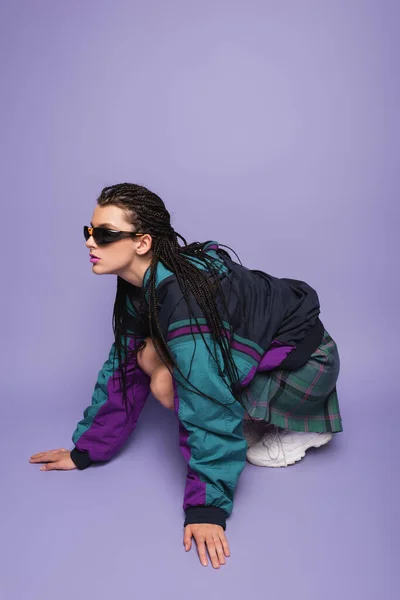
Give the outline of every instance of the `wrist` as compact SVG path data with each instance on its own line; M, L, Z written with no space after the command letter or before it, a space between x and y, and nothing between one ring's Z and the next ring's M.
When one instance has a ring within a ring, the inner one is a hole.
M71 459L76 466L79 470L83 470L90 466L94 461L91 460L87 451L81 451L75 447L70 454Z
M226 527L226 521L227 515L226 511L220 508L215 506L210 506L203 505L199 506L192 506L187 508L185 512L186 516L184 523L184 527L190 524L201 523L207 523L211 524L220 525L225 531Z

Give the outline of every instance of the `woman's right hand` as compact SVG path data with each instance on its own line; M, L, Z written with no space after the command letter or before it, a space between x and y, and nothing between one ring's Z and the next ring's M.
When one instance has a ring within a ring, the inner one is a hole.
M71 452L63 448L60 449L47 451L48 452L43 452L32 455L29 461L31 463L45 463L39 470L72 470L77 468L75 464L71 458Z

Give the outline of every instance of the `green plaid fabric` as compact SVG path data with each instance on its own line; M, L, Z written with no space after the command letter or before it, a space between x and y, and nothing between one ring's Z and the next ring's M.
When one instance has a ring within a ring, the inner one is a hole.
M340 361L336 343L326 330L321 343L304 366L295 371L277 370L257 373L252 381L244 390L243 399L248 413L251 418L264 421L286 429L305 432L338 432L343 430L336 387L340 366Z

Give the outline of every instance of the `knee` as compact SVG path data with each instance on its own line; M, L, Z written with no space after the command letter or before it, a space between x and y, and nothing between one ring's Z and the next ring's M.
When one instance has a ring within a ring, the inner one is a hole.
M151 338L146 338L144 348L140 350L137 354L137 361L138 365L147 375L151 377L156 368L163 364L154 347L153 342Z
M156 368L151 375L150 390L154 397L165 407L171 410L174 410L174 394L172 380L172 375L166 366L163 365Z

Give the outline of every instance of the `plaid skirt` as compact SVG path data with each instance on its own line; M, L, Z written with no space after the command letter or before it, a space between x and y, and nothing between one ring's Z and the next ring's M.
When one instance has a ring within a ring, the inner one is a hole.
M295 371L276 370L256 373L252 381L243 391L243 399L249 418L257 420L262 420L282 428L297 431L308 432L342 432L342 423L339 407L336 385L340 368L340 360L336 343L325 329L323 338L319 346L304 365Z

